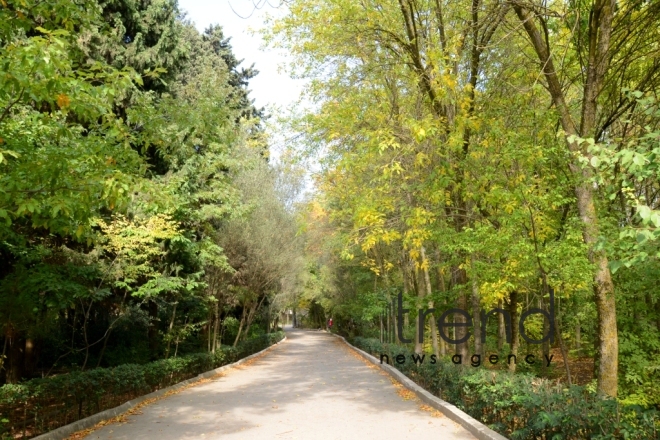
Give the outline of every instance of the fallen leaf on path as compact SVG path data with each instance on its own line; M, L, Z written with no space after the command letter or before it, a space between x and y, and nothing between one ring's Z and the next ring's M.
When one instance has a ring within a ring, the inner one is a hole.
M416 397L415 393L411 392L410 390L404 389L397 389L397 394L405 400L412 400L416 399Z
M424 410L425 411L430 412L433 417L435 417L439 418L443 417L443 414L439 411L432 407L427 405L420 405L420 409Z

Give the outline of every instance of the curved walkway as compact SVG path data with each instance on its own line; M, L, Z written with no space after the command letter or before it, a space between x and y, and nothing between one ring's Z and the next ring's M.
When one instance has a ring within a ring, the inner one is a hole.
M295 330L286 332L288 340L246 365L231 369L215 380L192 387L143 407L140 413L126 417L126 423L109 424L91 433L86 439L140 440L153 439L358 439L429 439L466 440L475 438L464 429L439 413L423 407L413 394L390 380L389 376L363 360L338 339L324 332Z

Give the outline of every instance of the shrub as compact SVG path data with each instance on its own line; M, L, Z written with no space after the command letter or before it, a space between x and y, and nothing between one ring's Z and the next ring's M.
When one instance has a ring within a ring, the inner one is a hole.
M283 331L247 340L236 347L223 347L215 353L198 353L181 357L164 359L142 365L132 364L121 365L113 368L99 368L82 372L76 372L40 379L34 379L18 384L0 386L0 438L29 438L54 429L101 411L117 406L136 397L177 383L196 376L204 372L236 361L251 354L255 353L281 340L284 336Z
M479 420L501 434L516 440L557 439L631 439L648 440L660 438L660 414L656 410L634 405L625 405L613 399L602 400L581 386L568 387L524 373L511 374L505 371L495 371L482 368L461 367L442 359L433 365L427 358L424 363L418 366L411 361L411 352L409 348L393 344L381 344L378 340L356 337L350 341L357 347L378 357L382 354L387 354L393 365L421 386ZM393 361L398 353L406 356L406 362L400 365Z

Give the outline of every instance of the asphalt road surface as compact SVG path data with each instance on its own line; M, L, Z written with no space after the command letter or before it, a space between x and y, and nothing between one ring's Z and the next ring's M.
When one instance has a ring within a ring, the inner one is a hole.
M111 423L89 434L86 439L136 440L149 439L343 439L409 439L422 440L429 439L466 440L475 438L463 428L431 408L425 407L408 391L375 366L367 363L337 338L324 332L293 330L287 332L287 340L251 362L224 372L222 376L196 385L142 407L134 414L126 417L124 423Z

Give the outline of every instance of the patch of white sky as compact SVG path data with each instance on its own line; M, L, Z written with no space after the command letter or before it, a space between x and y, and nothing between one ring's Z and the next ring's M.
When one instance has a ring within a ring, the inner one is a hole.
M233 52L237 59L243 60L241 67L249 67L253 65L260 73L249 81L250 96L257 108L265 107L266 113L270 115L266 125L271 142L271 158L277 162L292 134L284 131L278 120L294 108L298 112L302 104L298 102L305 85L305 80L292 78L286 71L286 66L292 62L292 57L283 50L266 47L259 30L265 27L267 17L278 18L288 13L286 3L281 0L179 0L179 8L186 13L186 18L194 23L195 27L202 32L214 23L222 26L225 37L229 37Z

